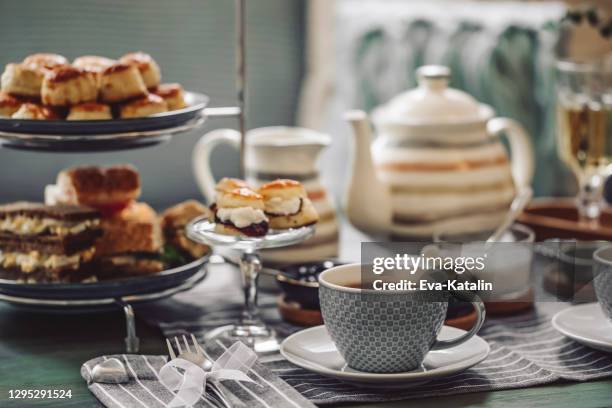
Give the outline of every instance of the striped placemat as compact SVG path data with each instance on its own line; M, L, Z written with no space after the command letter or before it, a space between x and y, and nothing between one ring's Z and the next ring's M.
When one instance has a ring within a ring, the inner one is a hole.
M583 346L563 336L554 330L550 322L553 315L568 305L560 303L547 302L538 304L536 309L531 312L507 318L488 318L479 335L488 341L492 351L486 360L469 370L409 390L389 392L360 388L304 370L288 362L278 354L261 358L258 370L263 370L279 384L288 384L313 403L319 405L349 402L373 402L516 388L523 388L563 381L584 381L612 376L612 356ZM196 334L200 339L209 330L234 321L239 317L242 305L238 274L228 265L213 265L207 280L200 286L166 301L139 309L137 315L160 327L165 336L169 337L188 332ZM261 294L260 301L262 316L275 327L282 337L302 329L279 320L274 295ZM249 407L265 407L267 403L249 398L238 390L238 394L249 401ZM147 357L154 368L164 363L164 357ZM100 396L101 391L92 390L107 406L115 407L120 405L107 404ZM275 397L287 401L281 394L288 388L284 388ZM214 344L206 345L210 348L218 347Z

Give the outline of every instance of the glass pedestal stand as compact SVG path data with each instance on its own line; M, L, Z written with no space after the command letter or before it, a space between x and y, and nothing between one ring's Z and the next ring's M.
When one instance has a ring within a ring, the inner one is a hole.
M310 226L286 230L272 230L264 237L247 237L222 234L215 231L215 223L205 219L196 219L187 226L187 236L196 242L214 247L227 247L241 252L240 267L245 303L241 318L236 324L220 327L209 332L206 336L207 341L219 338L242 341L251 347L258 353L267 353L277 351L279 347L279 341L274 330L268 327L259 317L257 302L257 285L262 266L259 250L269 248L278 248L297 244L311 237L315 231L315 226Z

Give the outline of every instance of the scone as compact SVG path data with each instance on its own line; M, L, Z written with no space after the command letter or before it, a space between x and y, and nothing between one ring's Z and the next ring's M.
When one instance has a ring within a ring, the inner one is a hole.
M264 236L268 231L268 220L264 213L264 206L263 197L250 189L242 188L220 194L217 198L215 212L215 230L220 233L235 235L243 235L253 237Z
M141 52L128 53L119 59L121 63L132 65L138 69L146 87L151 90L158 86L161 81L161 73L158 65L149 54Z
M24 103L11 117L14 119L44 120L54 120L61 119L61 116L57 110L51 107L43 106L38 104L32 103Z
M31 55L27 57L23 60L23 64L30 67L37 69L44 69L48 70L53 69L58 66L69 65L68 60L63 56L58 54L48 53L37 53Z
M43 79L43 74L39 69L28 66L24 64L8 63L0 79L2 91L18 97L23 97L33 99L40 99L41 89Z
M96 101L98 92L96 78L92 73L76 68L68 66L62 66L46 73L43 81L41 95L43 104L53 106L67 106L80 104L86 102Z
M66 119L74 121L81 120L108 120L113 118L110 105L93 102L88 102L82 104L71 106L68 115Z
M169 110L176 110L181 109L186 107L187 105L184 99L184 94L183 89L181 85L177 83L160 84L154 91L155 94L163 98L166 102Z
M149 94L145 96L126 103L120 106L120 118L133 118L144 117L160 113L167 112L168 108L166 102L160 97L153 94Z
M215 187L215 189L217 196L222 193L229 192L233 190L239 189L243 188L250 189L249 185L243 180L235 178L224 177L219 181Z
M20 108L23 103L22 101L5 92L0 92L0 117L10 117Z
M104 70L101 75L100 82L100 100L106 103L114 103L123 102L128 100L142 97L147 94L147 90L138 69L134 66L126 64L118 63L112 65Z
M117 61L115 60L100 56L87 55L76 58L73 62L73 66L84 70L99 74L101 74L104 70L117 63Z
M319 219L318 214L312 203L307 197L304 187L297 181L286 179L278 179L261 186L258 192L262 195L265 205L264 210L269 219L269 224L272 229L282 229L295 228L315 224Z
M196 218L201 217L210 218L211 212L209 209L197 201L193 200L189 200L178 204L164 211L161 216L161 222L163 234L166 242L174 246L194 259L200 258L211 250L208 246L196 243L186 237L185 228L189 222Z

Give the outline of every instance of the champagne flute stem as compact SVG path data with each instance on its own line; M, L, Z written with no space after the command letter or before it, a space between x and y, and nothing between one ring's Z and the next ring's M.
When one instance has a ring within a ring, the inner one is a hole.
M605 179L603 175L600 172L594 171L586 174L581 177L579 188L579 192L576 201L580 221L595 228L599 225L599 220L602 206L603 186Z

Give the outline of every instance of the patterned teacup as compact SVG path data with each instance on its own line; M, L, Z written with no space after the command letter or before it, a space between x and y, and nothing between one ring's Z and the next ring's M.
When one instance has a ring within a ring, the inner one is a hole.
M477 314L477 321L470 331L454 339L448 340L437 340L436 338L444 322L448 305L448 301L431 301L432 297L425 292L364 290L359 287L361 280L361 264L351 264L334 267L322 273L319 278L320 287L319 294L322 313L325 325L333 341L348 365L354 369L367 372L384 373L406 372L419 368L429 351L449 348L465 342L475 334L481 327L485 317L484 305L479 299L472 302ZM436 300L440 300L440 296L436 295Z
M596 250L593 256L595 261L594 284L595 292L599 303L604 313L612 323L612 246L607 246Z

